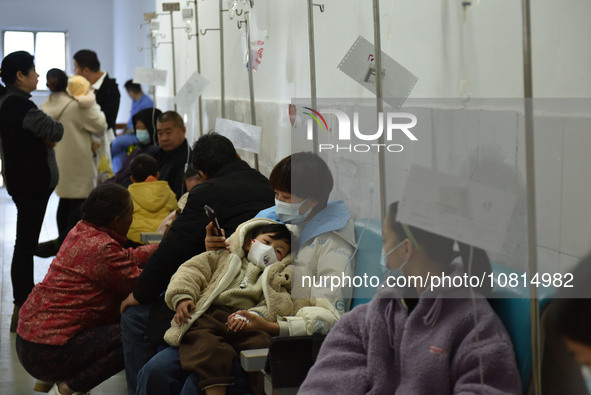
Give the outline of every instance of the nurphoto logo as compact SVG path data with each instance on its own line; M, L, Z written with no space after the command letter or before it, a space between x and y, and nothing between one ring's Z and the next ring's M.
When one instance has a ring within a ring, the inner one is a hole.
M358 112L353 112L353 124L351 129L351 121L349 115L343 111L334 109L326 109L316 110L309 107L302 107L310 112L302 112L312 118L307 121L307 140L313 140L313 120L317 123L321 131L324 130L329 131L327 122L323 114L331 114L335 116L337 121L338 140L338 144L331 144L323 143L318 145L318 152L329 151L365 152L374 151L380 152L382 148L389 152L402 152L404 148L400 143L392 143L392 139L397 139L402 135L406 136L410 141L418 141L417 137L412 133L410 129L417 125L417 118L414 114L401 112L378 113L377 131L362 131L360 127L360 117ZM354 138L365 142L360 144L351 144L352 136L351 131L353 131ZM379 140L384 134L385 129L385 143L379 143Z

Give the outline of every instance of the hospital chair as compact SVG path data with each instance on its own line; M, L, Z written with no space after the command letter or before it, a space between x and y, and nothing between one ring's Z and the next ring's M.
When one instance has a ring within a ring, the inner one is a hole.
M296 392L316 358L324 336L300 336L302 337L275 337L269 349L250 350L241 352L241 361L243 368L248 371L257 371L262 369L265 376L265 392L269 394L273 392L277 394L291 394ZM531 327L529 289L502 287L495 284L489 302L506 327L514 346L518 368L522 379L522 388L525 394L530 386L532 367ZM376 219L360 219L355 221L355 233L357 245L355 275L362 276L366 273L368 277L373 275L383 277L379 264L382 249L381 222ZM370 300L376 292L375 288L356 288L353 293L351 309ZM550 300L553 289L540 289L540 311L543 312ZM513 272L503 265L492 263L492 269L494 274L503 273L509 274Z

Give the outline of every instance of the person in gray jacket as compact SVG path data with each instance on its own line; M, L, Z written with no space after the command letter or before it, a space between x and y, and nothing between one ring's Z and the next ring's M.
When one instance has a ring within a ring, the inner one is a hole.
M33 253L36 248L49 197L58 182L59 174L53 147L62 138L64 130L62 125L44 113L29 99L32 91L36 90L39 76L35 70L34 57L25 51L17 51L6 56L1 63L0 75L6 87L0 87L0 150L6 187L17 208L17 225L16 238L11 267L14 302L14 309L10 330L15 332L20 307L27 298L34 286L33 273Z

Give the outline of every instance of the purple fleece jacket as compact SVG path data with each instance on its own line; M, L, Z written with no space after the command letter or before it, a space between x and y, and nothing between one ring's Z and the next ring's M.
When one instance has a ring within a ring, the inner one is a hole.
M477 329L474 324L472 302L467 289L444 289L434 292L426 291L422 293L417 304L409 315L399 289L381 288L376 296L369 303L359 306L342 317L329 333L322 346L316 362L301 387L298 394L401 394L405 395L474 394L521 394L520 378L511 341L503 325L484 297L476 297ZM479 355L482 359L483 385L480 380Z

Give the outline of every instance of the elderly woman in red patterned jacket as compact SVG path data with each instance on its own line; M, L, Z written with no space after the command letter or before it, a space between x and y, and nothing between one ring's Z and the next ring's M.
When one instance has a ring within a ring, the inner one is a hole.
M119 312L120 303L133 289L142 267L155 249L156 245L143 246L136 249L123 247L132 220L133 206L129 193L125 188L115 184L103 184L92 191L82 208L82 218L67 236L43 281L36 285L21 309L17 332L16 349L21 364L33 377L56 383L49 393L66 395L89 390L124 368L124 361L120 337Z

